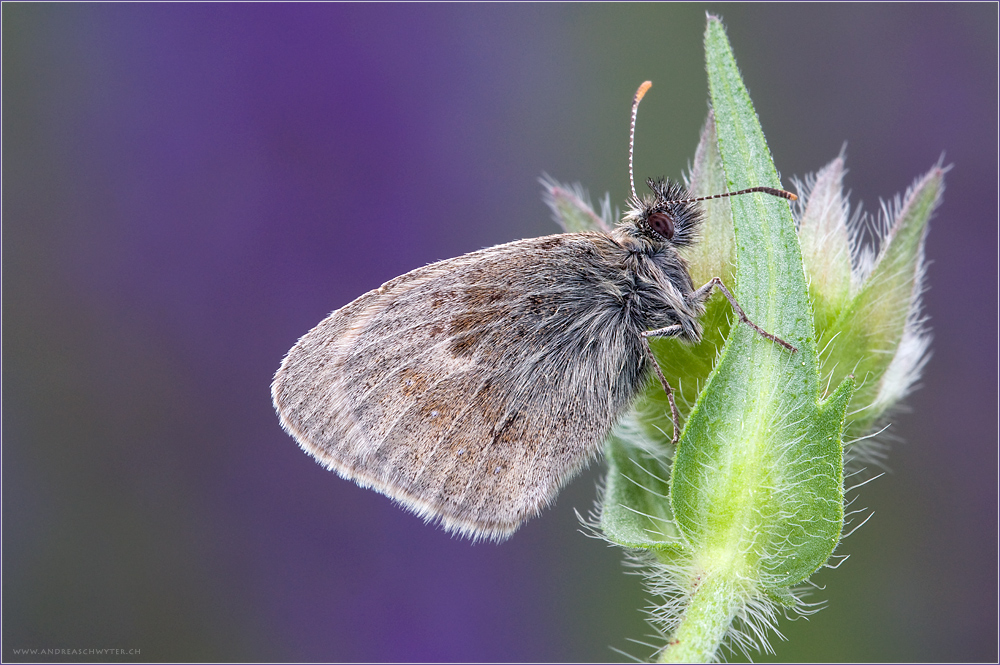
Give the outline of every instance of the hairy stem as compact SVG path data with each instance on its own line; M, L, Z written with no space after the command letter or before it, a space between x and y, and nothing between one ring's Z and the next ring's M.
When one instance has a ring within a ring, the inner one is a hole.
M733 620L743 604L746 592L734 583L735 576L728 574L706 574L701 580L696 579L697 589L691 594L687 608L668 644L661 652L658 661L663 663L708 662L715 660L717 652Z

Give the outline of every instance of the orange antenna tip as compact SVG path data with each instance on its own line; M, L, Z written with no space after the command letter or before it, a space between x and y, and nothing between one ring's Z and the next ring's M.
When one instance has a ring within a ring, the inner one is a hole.
M633 104L638 106L638 104L652 85L652 81L644 81L639 87L635 95Z
M645 94L652 85L652 81L645 81L639 87L635 94L632 106L631 117L629 145L629 176L631 189L633 198L637 198L636 190L634 185L633 166L634 136L638 105Z

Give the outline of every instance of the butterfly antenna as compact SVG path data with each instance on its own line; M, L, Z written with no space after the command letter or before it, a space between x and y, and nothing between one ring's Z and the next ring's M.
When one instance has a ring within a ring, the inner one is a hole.
M638 106L641 100L645 94L652 85L652 81L645 81L639 87L635 94L632 107L631 118L629 148L629 174L632 197L638 199L634 185L633 166L634 138Z
M785 190L767 187L754 187L738 191L708 196L662 202L665 204L681 204L735 196L751 193L760 192L774 196L794 201L798 198L796 195Z
M785 190L767 187L754 187L738 191L708 196L663 202L667 204L683 204L759 192L793 201L799 198L794 194ZM631 191L634 198L638 199L634 184L633 158L634 154L634 138L638 107L641 100L652 85L652 81L645 81L639 87L635 94L632 105L629 146L629 174Z

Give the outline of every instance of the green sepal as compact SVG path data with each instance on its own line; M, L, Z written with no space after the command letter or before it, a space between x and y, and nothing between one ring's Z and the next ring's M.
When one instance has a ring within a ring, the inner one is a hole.
M796 233L787 201L754 193L732 199L737 260L735 296L751 320L797 347L794 354L743 325L734 325L719 360L688 420L673 463L670 485L671 506L681 532L703 565L756 579L760 587L781 587L797 583L825 562L839 538L843 517L841 428L845 395L849 398L854 383L848 380L838 389L837 398L820 405L813 321ZM756 186L781 187L754 109L741 79L721 22L710 18L705 36L709 81L719 145L730 191Z
M610 219L610 205L605 206L606 215L598 214L594 209L586 192L580 184L567 185L558 182L546 175L539 179L544 188L543 199L550 208L553 214L553 219L567 232L576 232L593 231L608 233L613 223Z
M661 448L661 443L649 439L636 429L634 421L629 417L619 427L605 445L605 455L608 466L600 517L600 529L604 536L616 544L633 549L680 550L682 542L671 513L668 497L670 468L668 459L669 449ZM631 430L626 434L622 432L624 427Z
M871 272L856 295L829 327L820 331L819 348L823 349L823 373L834 384L850 373L857 377L858 387L850 408L852 415L847 431L854 436L866 433L900 395L884 395L887 391L884 383L890 364L895 357L908 322L914 316L914 303L919 296L923 266L923 254L928 222L941 199L945 169L937 165L916 182L908 192L896 215Z
M714 277L719 277L729 286L732 282L735 246L730 198L719 198L700 202L703 215L698 241L684 251L683 255L689 265L689 272L697 288ZM702 130L692 166L689 182L689 191L692 197L712 196L726 190L727 182L718 145L714 113L710 110Z
M798 233L805 271L808 277L809 294L813 305L815 328L818 332L826 330L851 300L855 289L852 267L848 204L843 192L844 160L842 154L819 171L814 178L809 179L808 196L799 219Z
M798 601L792 591L787 587L776 587L774 588L765 589L765 594L768 598L779 606L788 609L794 608L798 605Z

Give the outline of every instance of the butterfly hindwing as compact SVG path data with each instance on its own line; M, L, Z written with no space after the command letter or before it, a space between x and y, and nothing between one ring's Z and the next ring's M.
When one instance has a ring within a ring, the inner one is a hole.
M642 378L641 350L630 328L622 323L621 268L594 271L594 261L580 261L587 253L614 254L617 245L605 235L585 233L551 236L509 243L420 268L391 281L331 314L292 348L275 377L271 392L285 428L322 464L355 481L390 496L424 517L440 519L445 528L475 537L503 538L549 503L562 485L597 453L612 424L630 402Z

